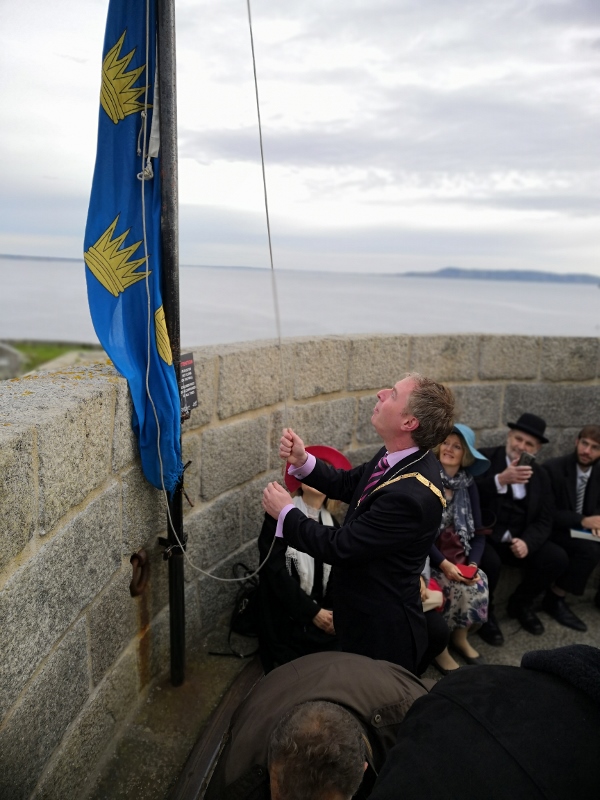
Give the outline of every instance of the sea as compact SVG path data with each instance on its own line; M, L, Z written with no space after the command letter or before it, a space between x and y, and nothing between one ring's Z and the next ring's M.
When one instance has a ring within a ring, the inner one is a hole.
M379 274L277 270L274 274L282 337L335 334L434 334L477 333L558 336L600 336L600 291L597 285L560 283L409 277ZM86 343L98 342L88 312L84 264L70 261L1 258L0 263L0 339L23 339ZM278 334L271 270L239 267L180 266L181 338L183 347L274 338Z

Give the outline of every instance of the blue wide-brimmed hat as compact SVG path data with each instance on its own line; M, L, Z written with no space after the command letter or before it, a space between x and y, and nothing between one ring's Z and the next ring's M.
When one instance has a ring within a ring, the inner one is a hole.
M465 442L471 454L475 460L472 464L464 469L474 477L485 473L490 465L490 461L481 453L475 447L475 433L471 428L463 424L456 423L453 428L453 432L459 433Z

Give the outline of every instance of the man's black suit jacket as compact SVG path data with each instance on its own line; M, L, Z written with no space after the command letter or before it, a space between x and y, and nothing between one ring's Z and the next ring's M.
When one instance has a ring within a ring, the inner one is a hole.
M530 555L537 551L552 533L552 511L551 492L547 474L538 464L534 463L532 477L526 485L526 526L519 536L527 545ZM483 523L487 524L496 518L492 535L493 540L499 542L506 531L506 527L497 521L503 504L510 497L511 486L505 494L499 494L496 487L494 477L506 468L506 451L504 446L493 448L481 448L481 452L490 460L490 466L484 474L475 480L479 490Z
M414 478L403 479L383 488L374 490L357 506L362 493L379 459L386 452L383 448L371 461L349 471L336 470L318 459L312 474L302 480L330 497L350 504L343 526L336 530L312 521L295 508L285 516L283 531L285 540L297 548L332 565L332 584L334 623L343 650L397 663L414 672L427 646L427 631L420 597L419 577L441 521L442 503L433 491ZM442 492L439 463L429 451L421 449L397 464L380 479L378 486L398 474L418 472Z
M549 476L554 504L554 532L568 535L571 528L580 528L582 517L600 514L600 460L593 465L586 487L583 504L583 513L576 512L577 462L575 451L568 455L551 459L544 463L543 467Z

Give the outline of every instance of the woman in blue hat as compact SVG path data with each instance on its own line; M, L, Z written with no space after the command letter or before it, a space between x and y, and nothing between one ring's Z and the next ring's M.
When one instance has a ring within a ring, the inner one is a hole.
M489 595L486 575L477 568L485 546L478 493L473 478L487 470L490 462L474 447L475 435L472 429L462 424L456 424L446 440L433 451L440 461L440 471L447 503L438 534L430 553L432 577L439 585L443 593L444 601L441 611L451 631L451 648L459 654L468 665L484 664L483 656L468 642L468 631L475 625L479 626L487 620ZM460 666L446 649L432 663L444 674Z

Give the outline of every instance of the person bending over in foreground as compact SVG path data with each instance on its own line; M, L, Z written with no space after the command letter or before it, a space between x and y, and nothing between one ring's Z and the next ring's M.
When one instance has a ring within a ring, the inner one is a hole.
M277 532L290 545L332 565L334 626L343 650L394 662L416 672L427 647L427 630L420 597L420 575L439 526L445 502L437 459L428 449L444 440L452 427L455 400L449 389L423 376L412 374L397 383L393 388L380 390L371 421L385 445L370 462L348 471L333 469L307 453L302 439L289 428L284 430L280 445L280 456L295 468L289 472L299 480L331 497L350 504L344 523L337 531L309 519L293 506L290 495L277 483L268 484L263 494L263 507L277 522Z
M426 694L433 682L421 680L397 665L349 653L325 652L302 657L277 668L261 679L235 712L226 739L227 743L219 759L205 796L206 800L311 800L344 800L353 796L366 798L388 752L394 745L402 720L414 701Z
M459 798L465 800L596 800L599 794L598 757L600 750L600 649L585 645L571 645L553 650L528 652L524 655L520 667L505 666L465 667L441 679L428 695L416 701L401 725L397 743L388 756L371 795L371 800L425 800L429 798Z

